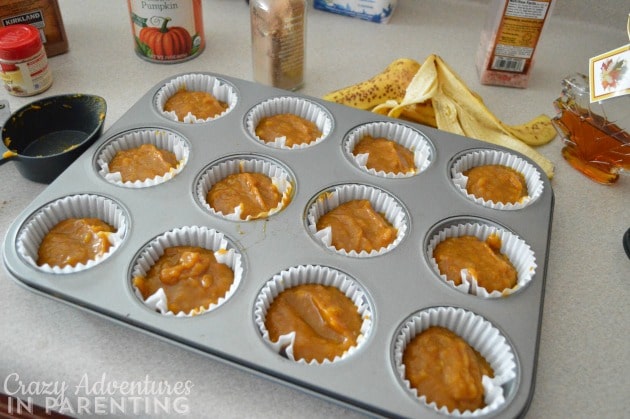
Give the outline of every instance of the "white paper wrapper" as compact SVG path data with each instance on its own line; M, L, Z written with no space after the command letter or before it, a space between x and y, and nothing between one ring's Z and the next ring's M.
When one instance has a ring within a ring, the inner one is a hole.
M323 246L332 251L346 256L362 258L376 256L391 251L403 240L407 233L408 229L409 218L400 203L392 196L382 190L370 186L357 184L345 184L321 193L313 200L307 211L307 224L309 231ZM398 231L396 239L385 248L377 250L357 252L353 250L349 252L343 249L338 249L332 246L332 231L330 227L318 231L316 226L320 217L342 204L354 200L365 199L369 201L376 212L381 213Z
M135 294L147 307L164 315L179 317L190 317L211 311L221 306L232 296L238 287L243 276L242 256L226 238L223 234L213 229L201 226L187 226L169 231L152 240L143 250L133 265L131 282L136 277L145 276L150 269L164 253L166 248L177 246L192 246L204 248L213 251L217 262L228 265L234 273L234 280L230 288L222 298L207 307L200 307L187 313L183 312L174 313L167 308L167 297L161 288L145 300L139 290L132 284Z
M299 149L313 146L327 138L332 129L333 123L332 116L320 105L302 98L286 96L288 97L278 97L267 100L253 107L246 115L245 123L247 131L256 139L266 145L277 148L288 149ZM295 145L291 147L286 145L286 137L278 137L275 142L267 142L259 138L255 132L259 123L262 118L279 114L293 114L310 121L315 124L322 134L320 137L309 143Z
M389 178L404 178L416 175L427 169L431 163L432 159L432 147L429 141L422 133L402 124L390 122L374 122L362 125L355 128L347 134L343 144L344 150L349 159L355 163L359 168L366 172L377 176ZM371 169L366 166L369 154L360 154L354 155L353 151L357 143L363 138L368 135L374 138L385 138L395 142L413 152L415 169L414 171L403 173L389 173L382 171Z
M508 231L493 226L476 223L465 223L467 224L452 225L440 231L432 237L428 245L427 252L430 264L441 279L459 291L485 298L499 298L507 296L525 287L532 279L537 268L535 256L529 245L519 237ZM501 253L508 257L510 261L517 271L517 283L514 288L489 292L484 288L478 285L476 279L470 275L466 269L462 269L461 276L462 282L459 286L441 274L436 261L433 257L433 252L438 244L447 238L468 235L474 236L483 241L493 234L497 235L501 241Z
M542 195L544 187L540 173L534 166L518 156L509 153L496 150L477 150L464 155L456 160L451 169L452 180L458 190L471 200L479 204L490 208L502 210L515 210L523 208L529 205ZM528 196L524 197L521 202L515 203L496 203L468 193L466 186L469 178L462 173L472 168L485 165L500 165L512 168L523 175L527 184Z
M86 194L68 196L57 200L43 207L35 213L20 231L17 241L17 250L20 256L31 265L41 271L58 274L67 274L88 269L98 264L115 252L125 238L128 226L125 212L116 202L102 196ZM73 267L69 266L62 267L45 264L41 266L37 264L39 246L45 236L55 225L69 218L97 218L113 227L116 231L107 235L110 245L108 252L85 263L79 263Z
M182 170L188 161L190 150L188 144L183 138L176 134L165 130L139 130L126 133L108 142L106 146L102 149L97 158L97 164L99 168L99 174L105 178L108 182L121 186L131 188L140 188L154 186L165 182L171 179ZM156 148L169 151L175 154L179 164L163 175L160 175L150 179L123 182L121 176L120 172L110 172L109 168L109 164L118 151L131 149L139 147L144 144L153 144Z
M347 358L359 350L369 337L371 332L373 313L365 292L357 282L343 273L329 267L312 265L303 265L292 267L277 274L266 283L256 299L254 306L254 313L255 321L265 342L276 352L285 354L290 360L307 365L307 360L301 359L295 360L293 353L293 344L295 337L295 333L280 336L277 342L271 342L265 323L266 315L274 299L283 291L296 286L306 284L317 284L336 287L352 300L363 320L357 344L332 360L325 359L321 364L329 364ZM321 365L317 360L311 360L308 365Z
M236 207L233 213L225 214L212 208L206 200L207 193L209 192L213 185L230 175L240 173L260 173L269 177L278 190L283 195L277 207L254 216L246 216L245 221L268 217L280 211L290 203L294 189L295 182L291 174L282 166L268 159L236 156L222 162L213 165L201 175L196 186L197 200L205 209L212 213L233 221L242 221L241 216L242 210L240 206Z
M173 95L180 90L185 89L189 91L197 91L209 93L218 100L228 104L228 108L222 113L216 116L204 119L199 119L194 115L190 113L180 122L189 123L204 123L216 119L229 113L235 106L238 101L238 97L236 92L232 86L224 81L209 75L201 74L186 74L177 77L163 86L157 93L155 99L155 103L158 111L165 117L174 121L180 121L174 111L168 112L164 111L164 106L167 100Z
M517 366L514 353L509 343L496 327L482 317L471 312L459 308L445 307L425 309L413 315L404 323L395 339L394 346L394 361L396 370L403 386L427 406L441 413L458 417L476 417L490 414L502 406L505 402L504 387L515 381L517 374ZM462 338L472 347L480 353L491 366L494 372L494 378L483 376L482 383L485 394L486 407L472 411L461 412L457 410L449 412L446 407L438 407L435 402L428 403L426 397L410 386L409 382L405 377L405 367L402 361L405 348L413 338L431 326L440 326L450 330Z

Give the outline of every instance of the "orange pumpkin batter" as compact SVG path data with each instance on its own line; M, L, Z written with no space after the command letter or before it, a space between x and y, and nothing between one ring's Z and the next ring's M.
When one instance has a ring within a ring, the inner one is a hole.
M135 277L132 282L145 299L161 288L163 289L167 297L168 309L174 313L185 312L185 313L196 312L201 308L206 308L210 305L218 302L219 298L224 297L234 281L234 274L230 267L217 261L212 250L191 246L175 246L165 249L164 253L149 270L145 277Z
M470 169L462 173L468 177L466 188L469 193L480 198L497 203L519 203L528 195L528 191L526 181L523 175L517 171L509 167L500 165L482 165Z
M440 272L457 285L461 284L461 269L468 269L469 273L476 279L478 284L490 292L513 288L517 282L517 272L507 256L500 253L501 242L497 235L492 235L484 242L473 236L465 236L448 238L438 244L432 254L438 265Z
M388 173L407 173L415 171L414 156L413 152L394 141L384 138L375 138L368 135L362 138L355 146L352 152L355 156L359 154L368 154L366 166L371 169Z
M435 402L440 408L445 406L451 411L457 409L462 413L467 410L473 411L485 407L482 375L493 377L493 371L488 362L463 339L451 331L445 328L435 326L427 329L412 339L405 349L403 356L403 363L405 367L405 376L413 388L417 389L418 393L425 396L428 403Z
M277 138L286 137L285 145L291 147L295 145L311 143L322 136L322 132L317 128L316 124L310 121L296 115L295 114L279 114L262 118L259 122L255 130L256 135L262 140L266 142L274 142Z
M216 116L222 113L228 108L228 104L218 100L210 93L201 91L188 91L184 89L178 91L168 99L164 105L164 110L168 112L175 112L179 120L183 120L185 116L191 113L198 119L205 119Z
M391 244L397 236L397 230L386 220L384 216L376 212L368 200L352 200L337 207L320 217L316 225L318 231L331 226L332 233L332 244L336 249L353 250L357 252L379 250Z
M285 290L274 299L269 308L265 321L265 325L272 341L277 341L279 336L294 332L296 333L293 350L295 360L304 359L308 362L314 359L321 363L324 359L332 360L336 356L340 356L350 348L356 345L362 323L362 319L354 303L338 289L334 287L315 284L304 284Z
M164 175L170 170L176 167L178 163L175 154L167 150L159 149L154 144L142 144L141 146L125 150L121 150L116 153L109 164L109 172L119 172L123 182L132 181L142 181Z
M261 217L279 205L282 199L282 195L269 177L261 173L250 173L244 172L230 175L213 185L207 194L206 199L209 205L215 210L224 214L233 214L236 207L241 207L241 219L245 219L249 216L254 217Z
M96 218L69 218L58 223L45 235L39 247L37 264L61 267L69 266L73 267L80 263L84 264L106 253L111 246L107 236L116 229L101 220Z

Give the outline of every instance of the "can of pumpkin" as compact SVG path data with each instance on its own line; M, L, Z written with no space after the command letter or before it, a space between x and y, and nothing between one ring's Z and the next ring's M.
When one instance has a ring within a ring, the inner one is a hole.
M136 54L147 61L159 63L175 63L192 59L201 53L205 46L202 10L202 0L128 0L128 5Z

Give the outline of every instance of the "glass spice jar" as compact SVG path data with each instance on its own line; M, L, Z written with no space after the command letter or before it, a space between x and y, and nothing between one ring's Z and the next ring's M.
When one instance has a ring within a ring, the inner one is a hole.
M252 49L253 77L256 82L288 90L298 90L304 82L306 13L307 4L306 0L250 0L251 36Z

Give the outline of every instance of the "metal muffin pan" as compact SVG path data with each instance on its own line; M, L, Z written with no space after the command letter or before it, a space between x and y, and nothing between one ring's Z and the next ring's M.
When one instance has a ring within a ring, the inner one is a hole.
M463 309L489 321L505 338L513 350L517 376L504 388L505 400L498 409L482 417L515 417L525 413L533 394L554 199L550 181L542 174L543 192L530 206L510 211L487 208L465 197L452 183L450 168L457 157L472 150L500 150L517 155L511 150L415 124L397 120L219 74L202 72L232 87L238 100L230 112L204 123L181 123L164 118L156 108L155 97L160 88L177 76L161 81L140 98L105 134L25 208L6 233L3 262L13 278L28 289L235 366L372 415L392 417L445 417L426 405L402 386L393 361L394 346L400 326L413 314L432 307ZM373 315L370 334L358 350L338 362L316 365L293 362L268 348L254 320L254 303L266 282L282 271L301 265L325 266L343 272L365 290ZM189 317L166 316L149 308L135 295L131 280L133 264L149 242L168 231L188 226L198 226L220 231L242 256L242 277L236 290L224 304L200 315ZM21 231L41 208L62 198L83 194L95 195L116 202L126 216L126 234L114 253L93 266L74 273L48 273L25 261L16 247ZM503 298L483 298L454 289L437 275L427 257L428 235L440 227L464 220L496 226L516 234L532 248L537 265L532 279L521 290ZM357 184L384 191L399 202L408 218L406 236L391 250L375 257L353 257L328 250L308 230L307 209L318 193L345 184ZM233 221L210 212L198 202L196 181L213 163L224 161L232 156L271 159L286 167L295 179L292 201L282 210L262 220ZM189 159L181 171L166 182L136 190L111 183L98 173L97 155L105 144L133 130L160 129L180 135L189 145ZM346 134L361 125L381 121L404 125L420 132L431 145L431 161L418 175L391 179L367 173L351 161L342 148ZM245 121L247 113L259 103L278 97L298 97L323 107L333 120L327 137L311 147L290 149L268 146L250 135Z

